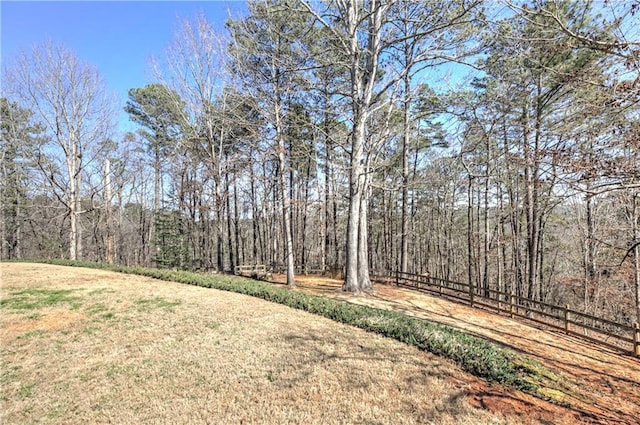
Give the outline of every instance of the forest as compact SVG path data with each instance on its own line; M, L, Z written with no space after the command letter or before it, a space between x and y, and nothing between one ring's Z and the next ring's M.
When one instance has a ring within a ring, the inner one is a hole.
M287 275L287 283L294 285L294 274L321 271L344 279L343 289L357 293L370 290L372 277L402 271L468 283L562 305L627 324L640 321L640 4L636 1L531 0L486 2L479 0L333 0L329 1L251 0L246 16L229 18L224 29L214 27L203 14L184 20L161 56L150 65L155 79L144 87L131 87L125 104L115 102L97 68L81 59L70 49L54 42L42 43L3 65L0 177L2 259L61 258L209 272L231 272L236 265L261 264ZM124 110L137 131L119 132L117 118Z

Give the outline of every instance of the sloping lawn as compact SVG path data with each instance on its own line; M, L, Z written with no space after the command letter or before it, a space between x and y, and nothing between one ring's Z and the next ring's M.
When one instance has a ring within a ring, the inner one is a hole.
M450 362L393 340L288 307L237 294L98 270L23 263L2 263L0 308L1 340L0 423L256 423L279 424L287 423L472 424L520 423L519 419L472 408L465 399L466 388L478 381Z

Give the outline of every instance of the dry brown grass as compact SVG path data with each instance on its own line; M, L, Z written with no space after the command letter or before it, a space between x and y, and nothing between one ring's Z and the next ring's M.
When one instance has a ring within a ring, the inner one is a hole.
M519 418L473 408L465 398L468 387L480 383L449 362L388 339L289 308L240 295L97 270L44 265L2 263L1 268L1 299L6 302L23 289L72 289L77 301L30 309L17 310L6 303L1 311L0 423L260 423L269 424L302 423L344 424L349 423L392 424L483 424L520 423Z
M571 392L556 395L571 406L579 423L618 424L640 425L640 363L637 358L603 346L557 332L532 327L530 323L459 304L446 299L391 285L376 285L375 292L359 297L352 297L339 290L341 281L317 276L297 276L297 290L363 305L400 311L413 316L449 326L480 337L513 348L563 376L563 383ZM538 405L538 401L516 394L494 394L481 387L475 394L470 393L472 402L487 408L501 411L514 410L504 405L505 401L515 402L514 408L531 412L531 407ZM556 409L553 413L551 423L560 423L559 416L563 417L562 422L570 422L571 418ZM285 276L275 274L273 279L280 283L285 282ZM549 407L539 406L548 412L539 418L549 418Z

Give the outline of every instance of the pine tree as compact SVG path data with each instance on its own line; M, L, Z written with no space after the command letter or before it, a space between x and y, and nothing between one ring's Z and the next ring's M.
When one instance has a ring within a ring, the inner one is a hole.
M0 158L1 162L0 187L0 216L2 231L0 258L5 259L22 258L22 233L26 218L25 212L27 191L29 184L29 170L34 164L30 164L29 155L35 149L43 130L41 126L33 123L33 112L23 108L5 98L0 98Z

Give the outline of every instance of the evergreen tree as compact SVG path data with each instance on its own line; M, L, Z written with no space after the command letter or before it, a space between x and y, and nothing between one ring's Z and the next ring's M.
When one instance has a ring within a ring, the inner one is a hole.
M154 210L159 210L162 203L162 166L167 157L171 152L181 134L181 120L183 116L180 110L181 104L176 102L178 95L162 84L150 84L145 87L130 89L125 111L129 114L130 119L143 127L141 133L148 143L148 148L152 155L155 176L154 201Z
M309 35L313 28L313 23L310 15L295 11L292 2L286 1L271 0L266 2L257 1L249 3L250 14L242 20L230 20L227 25L230 30L233 40L231 47L232 69L237 72L245 91L252 96L253 101L265 121L266 136L269 141L270 154L276 159L282 228L287 279L289 285L294 285L294 254L292 224L292 211L290 195L287 190L287 172L291 166L290 159L286 155L286 119L289 108L304 85L302 69L306 68L309 58L306 48Z
M143 129L140 133L147 141L148 149L152 156L152 161L154 172L153 226L150 230L152 236L150 240L155 241L155 258L160 266L175 266L176 262L181 263L176 259L175 222L165 218L163 178L164 165L168 158L172 154L181 135L183 114L181 110L182 105L177 94L162 84L151 84L141 88L136 88L129 90L129 99L124 110L129 114L131 120L141 125Z
M21 258L22 254L21 240L26 218L25 208L29 186L29 169L35 165L29 160L29 155L37 149L37 145L41 140L42 126L33 123L33 112L23 108L5 98L0 98L0 158L1 162L0 187L0 195L2 235L0 258L5 259Z

